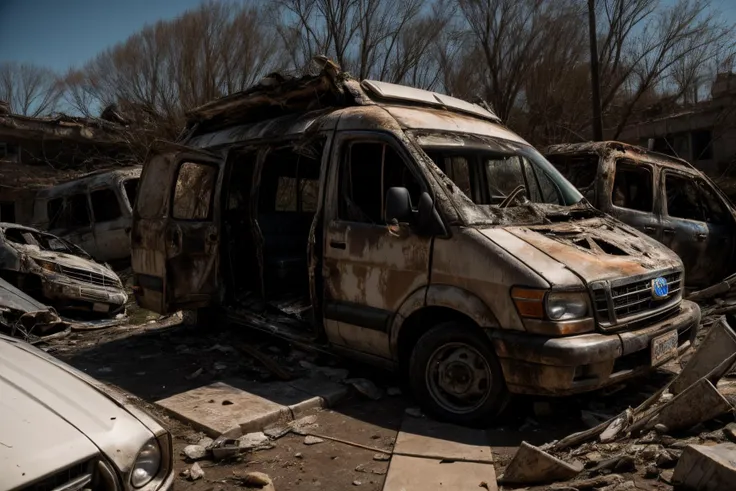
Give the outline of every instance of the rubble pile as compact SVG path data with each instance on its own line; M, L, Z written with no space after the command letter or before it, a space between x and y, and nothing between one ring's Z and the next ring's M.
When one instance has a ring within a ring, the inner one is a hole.
M736 477L736 444L736 424L733 419L736 402L736 379L730 376L736 362L736 334L723 315L713 323L680 373L636 408L627 408L615 416L601 421L600 414L592 411L583 411L583 419L593 427L538 447L523 443L499 480L503 484L526 485L568 481L554 485L551 489L604 489L608 491L632 489L628 475L638 472L648 478L692 489L725 489L722 483L733 482ZM699 472L689 472L696 467Z

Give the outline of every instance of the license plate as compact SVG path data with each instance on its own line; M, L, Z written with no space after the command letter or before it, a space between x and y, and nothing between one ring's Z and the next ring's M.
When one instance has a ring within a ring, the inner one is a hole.
M678 334L676 330L659 336L653 339L651 345L651 364L654 366L671 356L677 349L678 341Z
M98 312L108 312L110 308L109 304L99 303L93 303L92 308L93 311Z

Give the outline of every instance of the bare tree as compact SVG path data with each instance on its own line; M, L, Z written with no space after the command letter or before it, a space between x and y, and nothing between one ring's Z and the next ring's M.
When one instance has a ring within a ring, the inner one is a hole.
M603 108L610 116L614 111L615 128L611 137L617 138L645 97L657 90L677 89L676 97L690 89L700 70L704 65L715 58L725 45L733 42L733 29L719 19L709 0L679 0L676 4L662 8L657 0L601 0L601 9L605 12L600 30L604 36L601 51L602 80L608 80L608 84L604 85Z
M62 91L62 84L58 81L55 73L49 69L30 64L21 64L13 62L0 63L0 100L6 100L10 105L11 111L15 113L33 117L50 113L57 109L57 105L61 97Z
M431 4L426 0L408 0L404 2L396 2L388 0L276 0L276 11L279 33L294 68L305 67L314 55L325 55L332 58L345 70L360 78L373 78L394 82L410 82L418 86L429 87L435 85L439 79L438 72L429 67L435 66L431 49L449 21L452 9L451 2L440 0Z

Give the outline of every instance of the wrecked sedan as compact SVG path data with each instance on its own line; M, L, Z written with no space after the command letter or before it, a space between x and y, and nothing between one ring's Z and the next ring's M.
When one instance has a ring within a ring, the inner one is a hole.
M172 440L167 430L150 415L139 408L133 398L94 379L22 341L0 335L0 358L3 368L0 375L0 491L35 490L155 491L173 489Z
M6 223L0 223L0 275L12 284L32 296L48 303L60 310L72 310L90 312L107 315L114 315L124 310L127 297L120 279L109 267L94 262L88 254L78 247L56 236L27 227Z
M34 340L41 336L51 336L55 334L64 334L69 326L59 316L55 309L42 304L18 289L0 277L0 330L10 335L22 337L27 340Z
M400 371L427 413L458 423L480 423L503 409L510 393L560 395L594 390L641 373L670 359L691 344L701 316L697 304L682 300L682 261L663 245L591 207L577 190L534 149L485 108L441 94L375 81L358 81L324 72L320 76L267 83L196 109L181 144L158 144L145 164L135 209L131 242L136 298L141 306L161 313L196 308L204 326L214 316Z
M716 283L736 270L736 211L727 196L703 173L684 160L620 142L608 141L553 145L544 150L546 158L571 182L576 186L595 207L615 217L664 244L676 252L684 262L687 287L700 288Z

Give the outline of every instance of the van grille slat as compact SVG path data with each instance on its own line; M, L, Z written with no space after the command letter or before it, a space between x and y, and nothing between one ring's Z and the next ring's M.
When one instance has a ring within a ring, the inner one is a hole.
M73 279L83 282L105 287L115 287L120 288L121 284L119 280L114 278L108 277L99 273L77 268L59 265L61 273L66 275Z
M609 289L599 286L592 288L592 296L595 310L598 316L599 323L603 329L614 327L632 317L646 315L648 311L654 314L680 301L681 294L682 271L660 275L666 279L670 293L665 299L656 299L651 296L651 281L659 275L654 275L645 279L641 279L628 283L616 284Z

